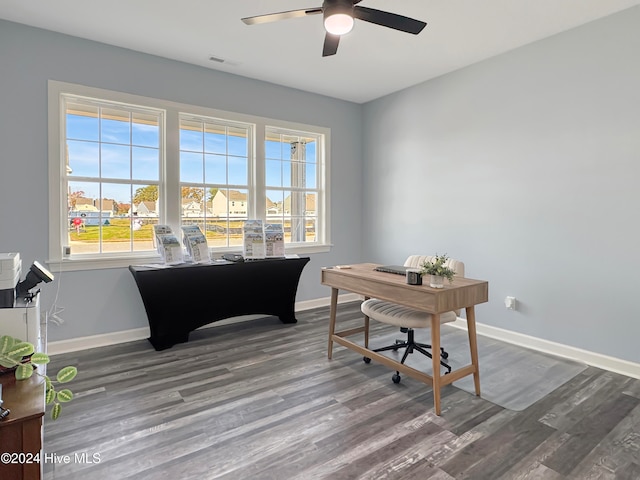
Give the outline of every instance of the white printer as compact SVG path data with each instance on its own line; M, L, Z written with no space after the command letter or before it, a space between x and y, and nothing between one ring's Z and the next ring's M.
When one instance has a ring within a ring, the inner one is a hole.
M0 253L0 336L7 335L32 343L37 347L41 347L40 306L39 290L31 292L34 287L41 282L49 283L54 279L53 275L37 261L32 264L27 272L25 280L20 281L21 271L21 261L19 253Z
M16 287L19 281L21 273L21 261L19 253L0 253L0 308L13 308L15 303L15 297Z

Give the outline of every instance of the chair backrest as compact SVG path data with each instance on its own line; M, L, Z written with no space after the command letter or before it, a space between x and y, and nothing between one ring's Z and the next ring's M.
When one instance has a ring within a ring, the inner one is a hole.
M410 255L405 262L404 266L415 268L420 268L425 261L434 262L437 256ZM445 266L451 268L455 272L457 276L464 277L464 262L454 259L450 258L445 262Z
M426 261L434 262L437 256L410 255L405 262L404 266L415 268L421 268L422 264ZM456 276L464 277L464 263L461 261L455 259L449 258L444 265L452 269L456 274ZM460 310L456 310L455 312L457 316L460 316L461 312Z

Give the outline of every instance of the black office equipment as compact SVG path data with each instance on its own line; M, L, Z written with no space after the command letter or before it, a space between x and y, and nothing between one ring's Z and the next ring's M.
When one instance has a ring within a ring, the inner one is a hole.
M398 265L384 265L373 268L376 271L378 271L386 273L391 273L401 275L406 275L406 272L409 267Z
M242 262L244 261L244 257L240 254L229 253L225 253L224 255L223 253L223 259L232 262Z

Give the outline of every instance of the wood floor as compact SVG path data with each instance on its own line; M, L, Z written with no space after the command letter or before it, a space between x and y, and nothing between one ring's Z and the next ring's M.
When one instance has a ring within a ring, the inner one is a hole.
M214 327L193 332L190 342L157 353L146 340L54 357L50 372L70 363L78 366L80 373L70 386L77 397L64 407L59 421L45 421L44 450L49 454L70 455L70 464L46 463L44 479L89 480L112 479L262 479L293 480L328 479L471 479L475 480L558 479L640 479L640 380L589 367L527 409L511 411L449 385L443 390L442 417L434 416L431 388L408 377L396 386L387 367L366 363L354 352L335 346L333 359L327 361L328 307L299 313L297 325L285 325L273 317ZM339 305L339 320L344 327L361 319L357 304Z

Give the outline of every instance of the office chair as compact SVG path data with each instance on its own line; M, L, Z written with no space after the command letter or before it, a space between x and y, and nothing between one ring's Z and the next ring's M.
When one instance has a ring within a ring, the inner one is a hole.
M396 340L394 344L372 350L378 352L392 350L396 351L401 348L405 349L403 356L400 363L404 364L408 355L416 351L432 359L431 345L417 342L414 338L414 328L431 328L431 315L427 313L387 301L371 298L362 303L361 310L366 317L387 324L399 326L401 331L408 334L406 340ZM414 268L420 268L425 261L435 261L435 256L410 255L403 265ZM457 276L464 276L464 263L454 259L448 259L445 265L454 270ZM440 314L440 324L454 322L461 311L457 310ZM447 370L445 374L451 373L451 367L445 361L449 355L441 346L440 351L440 364ZM391 379L395 383L400 383L401 377L397 370ZM364 363L370 363L371 358L363 357ZM364 323L368 325L368 320Z

